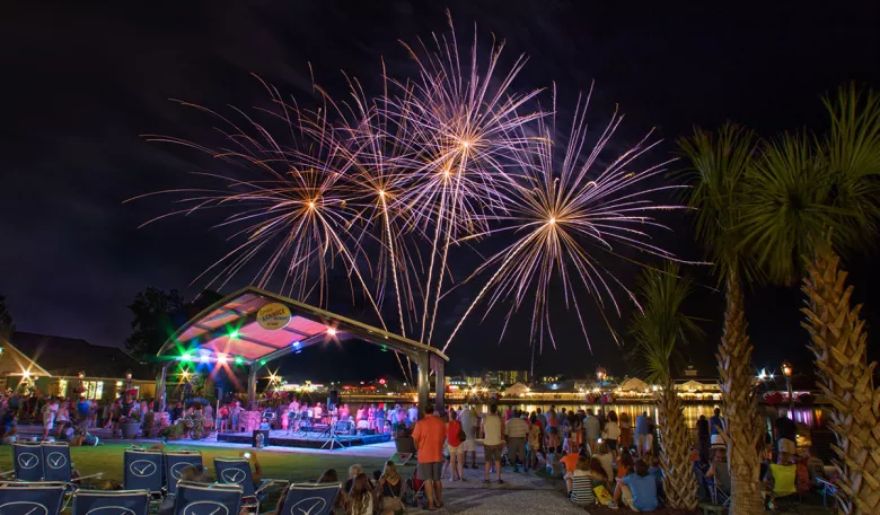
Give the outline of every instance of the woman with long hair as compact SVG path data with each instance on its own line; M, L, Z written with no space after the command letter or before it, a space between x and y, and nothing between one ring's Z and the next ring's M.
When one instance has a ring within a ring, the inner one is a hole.
M365 473L361 472L353 480L351 489L348 495L348 515L373 515L373 491L369 479Z
M402 497L405 484L402 480L393 461L387 461L382 474L379 479L377 489L377 493L379 497L379 511L381 515L395 515L404 512L404 506Z

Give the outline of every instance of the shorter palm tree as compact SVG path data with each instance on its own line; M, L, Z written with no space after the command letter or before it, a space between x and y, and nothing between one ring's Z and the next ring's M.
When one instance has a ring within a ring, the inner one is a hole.
M703 334L694 318L684 314L682 308L692 289L691 282L679 276L679 267L673 264L661 271L653 270L646 271L639 289L643 309L632 321L631 333L635 341L635 354L643 358L648 380L662 385L657 401L661 432L660 445L660 458L663 469L664 491L670 508L692 510L698 505L696 481L689 458L690 441L681 401L676 393L672 373L673 363L679 356L680 347L690 340Z

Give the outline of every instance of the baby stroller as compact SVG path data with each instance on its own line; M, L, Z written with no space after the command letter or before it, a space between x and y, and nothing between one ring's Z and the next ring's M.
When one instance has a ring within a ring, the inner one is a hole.
M414 507L423 507L427 505L427 498L424 489L425 482L418 477L418 467L416 467L410 479L407 479L405 491L402 500L405 504Z

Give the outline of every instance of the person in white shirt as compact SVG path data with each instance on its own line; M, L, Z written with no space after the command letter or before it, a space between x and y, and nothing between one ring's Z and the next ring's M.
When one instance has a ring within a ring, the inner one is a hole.
M617 449L617 445L621 432L618 422L618 418L616 412L612 410L608 414L606 423L602 433L602 437L604 442L612 453L615 453Z
M463 468L467 468L467 459L469 452L471 456L471 468L476 469L476 439L479 422L478 416L473 406L467 405L460 411L459 418L462 428L466 435L466 439L461 445L461 453Z
M484 436L484 453L485 457L484 470L484 484L490 483L489 475L491 466L494 462L498 484L505 482L501 478L501 462L502 452L505 444L504 437L504 423L502 418L497 412L497 405L492 403L489 407L489 413L484 416L482 422L482 432Z

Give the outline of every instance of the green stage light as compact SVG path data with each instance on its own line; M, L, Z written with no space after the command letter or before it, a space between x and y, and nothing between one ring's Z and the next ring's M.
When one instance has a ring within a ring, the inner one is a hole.
M266 364L266 360L265 359L261 359L260 361L259 359L259 364L260 366L264 366Z
M228 337L231 339L237 339L239 336L239 330L236 328L231 330L228 333Z
M189 353L185 353L181 355L179 359L182 361L187 362L192 361L192 358L190 354Z
M235 356L234 360L234 364L237 365L242 365L244 364L244 360L243 357L239 356Z

